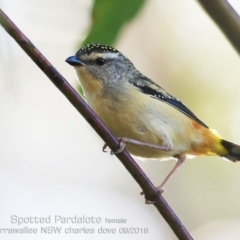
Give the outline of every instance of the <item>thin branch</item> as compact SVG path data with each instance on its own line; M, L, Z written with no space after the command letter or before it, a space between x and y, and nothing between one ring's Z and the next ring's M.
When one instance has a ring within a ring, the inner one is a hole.
M114 152L118 149L119 142L86 103L57 70L51 65L48 61L16 26L4 13L0 8L0 23L3 27L21 47L28 55L49 78L53 83L65 96L77 110L88 122ZM155 206L169 225L179 239L186 240L193 239L190 235L179 219L161 195L159 195L157 190L149 179L125 149L123 152L117 155L119 159L140 186L145 194L146 198L154 202Z
M240 18L237 12L232 7L228 2L227 0L197 0L209 15L215 22L230 42L239 54L240 54Z

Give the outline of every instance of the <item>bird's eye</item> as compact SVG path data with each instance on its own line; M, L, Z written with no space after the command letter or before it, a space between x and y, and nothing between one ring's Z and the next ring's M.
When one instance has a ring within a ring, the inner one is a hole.
M97 58L96 60L96 64L99 66L101 66L105 64L105 59L103 58Z

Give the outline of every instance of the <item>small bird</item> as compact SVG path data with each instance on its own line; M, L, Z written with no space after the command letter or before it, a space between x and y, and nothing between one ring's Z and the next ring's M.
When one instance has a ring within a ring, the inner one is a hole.
M177 159L177 163L164 180L157 188L162 192L165 184L174 173L185 160L187 155L203 156L201 155L213 156L218 155L234 162L240 161L240 146L222 139L215 130L210 129L191 111L180 101L168 93L161 87L138 71L130 60L114 48L103 44L96 44L92 43L80 48L75 55L66 59L66 62L74 67L85 95L86 101L99 117L106 125L123 143L118 152L122 151L124 147L133 155L144 158L155 159L171 158L173 157Z

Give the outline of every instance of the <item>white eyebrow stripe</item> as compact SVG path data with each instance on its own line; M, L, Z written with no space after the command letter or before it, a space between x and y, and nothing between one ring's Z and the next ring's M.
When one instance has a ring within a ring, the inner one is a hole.
M119 54L117 53L110 53L107 52L103 53L91 53L89 56L90 58L95 59L100 57L105 58L113 59L114 58L118 58L119 56Z

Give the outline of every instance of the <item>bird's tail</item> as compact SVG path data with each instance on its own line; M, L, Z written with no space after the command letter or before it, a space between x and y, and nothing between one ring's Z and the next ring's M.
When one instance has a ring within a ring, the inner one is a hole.
M226 151L227 153L223 155L222 154L218 154L221 156L228 159L229 160L235 162L240 161L240 146L235 144L222 139L221 138L221 142L220 142L223 147Z

